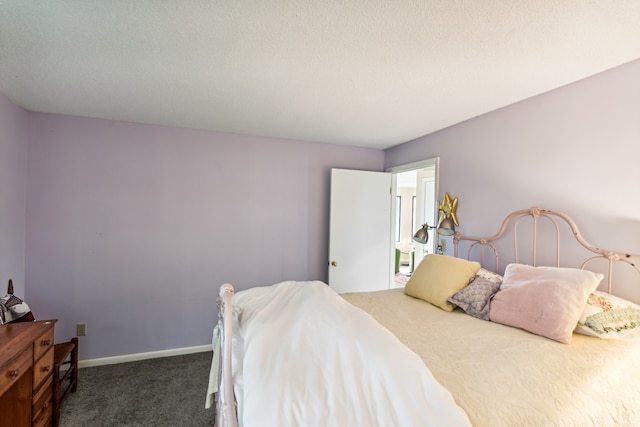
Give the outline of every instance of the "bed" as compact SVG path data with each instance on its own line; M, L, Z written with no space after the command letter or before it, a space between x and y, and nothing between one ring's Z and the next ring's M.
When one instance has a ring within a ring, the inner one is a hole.
M534 207L508 215L497 234L486 239L455 234L455 257L427 255L404 288L338 295L322 282L287 282L236 293L228 283L221 287L219 296L220 320L214 331L214 354L206 405L216 405L216 424L222 426L284 425L407 426L415 425L532 426L640 426L640 306L614 296L619 263L633 272L632 280L640 283L640 256L601 249L586 242L573 219L561 212ZM566 226L579 247L590 254L576 267L564 267L560 254L561 226ZM499 242L507 237L514 242L509 255L500 252ZM550 237L556 250L542 249L542 238ZM523 223L533 231L522 238ZM466 243L466 257L458 256Z

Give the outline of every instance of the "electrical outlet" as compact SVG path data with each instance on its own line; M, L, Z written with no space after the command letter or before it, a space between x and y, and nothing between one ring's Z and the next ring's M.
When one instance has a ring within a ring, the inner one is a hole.
M86 336L87 334L87 324L85 323L80 323L76 325L76 335L79 336Z

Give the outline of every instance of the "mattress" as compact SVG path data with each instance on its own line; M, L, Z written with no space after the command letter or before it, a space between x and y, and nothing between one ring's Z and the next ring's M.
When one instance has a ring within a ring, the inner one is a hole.
M640 426L640 342L607 340L575 334L571 344L563 344L514 328L474 318L457 309L452 312L446 312L426 302L406 295L401 288L375 292L342 294L347 301L371 314L380 324L389 330L420 357L439 383L450 391L457 404L463 408L474 426L596 426Z

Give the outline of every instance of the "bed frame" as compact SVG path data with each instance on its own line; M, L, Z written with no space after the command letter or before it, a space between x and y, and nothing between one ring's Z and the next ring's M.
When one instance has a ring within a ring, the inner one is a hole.
M460 241L468 241L467 259L479 252L480 263L485 266L485 252L490 252L492 257L495 261L495 272L499 271L499 256L498 249L494 243L505 235L508 230L513 230L513 238L515 263L520 262L518 240L518 227L523 219L528 218L533 219L532 232L532 260L530 264L536 266L538 245L538 220L542 218L549 221L555 231L556 266L560 268L560 221L564 221L569 227L577 242L594 255L583 262L580 268L584 268L595 259L603 259L608 261L608 274L607 289L610 294L612 286L613 265L617 262L622 262L631 266L640 274L640 255L604 250L588 243L582 236L575 222L567 215L561 212L537 207L516 211L507 216L497 234L488 238L481 238L463 235L458 232L454 233L454 256L459 257ZM220 358L218 378L218 391L216 395L216 426L227 427L238 427L236 402L234 394L232 371L232 315L232 298L235 292L231 284L225 283L220 289L218 299L220 336Z
M218 391L216 394L216 403L215 426L220 427L238 427L236 400L235 401L232 373L232 327L233 323L232 316L232 298L234 294L234 289L231 284L226 283L220 287L217 300L219 321L217 325L223 327L220 336L220 356L218 368Z

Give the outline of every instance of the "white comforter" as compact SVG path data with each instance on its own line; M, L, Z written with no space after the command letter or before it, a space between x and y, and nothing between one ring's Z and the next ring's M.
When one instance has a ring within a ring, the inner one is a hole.
M239 421L241 426L403 426L452 426L471 425L465 413L454 401L450 393L435 380L420 358L366 313L347 302L323 282L285 282L271 286L255 288L237 293L232 301L239 311L234 328L234 353L233 360L235 391L238 402Z

